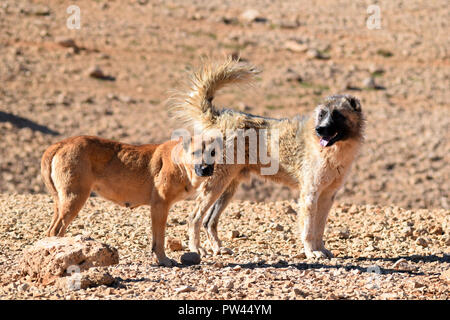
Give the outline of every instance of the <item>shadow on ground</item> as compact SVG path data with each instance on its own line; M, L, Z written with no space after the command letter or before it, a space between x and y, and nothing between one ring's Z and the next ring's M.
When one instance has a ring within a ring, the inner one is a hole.
M0 111L0 122L9 122L18 128L29 128L34 131L38 131L43 133L45 134L49 134L54 136L59 135L59 132L53 130L47 127L22 117L13 114Z

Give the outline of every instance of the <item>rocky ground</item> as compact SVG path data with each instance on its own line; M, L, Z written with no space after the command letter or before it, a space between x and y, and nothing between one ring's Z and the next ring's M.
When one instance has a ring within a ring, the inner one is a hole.
M207 55L217 59L233 53L263 70L252 88L227 88L217 98L217 104L275 118L309 114L321 99L334 93L349 93L360 97L367 120L366 143L338 197L327 235L328 246L339 254L335 260L314 262L304 260L294 232L294 214L284 214L288 201L298 196L286 188L254 179L242 185L236 198L254 203L234 202L222 221L221 235L235 252L234 256L206 257L200 266L165 269L152 264L148 251L146 208L129 212L92 197L82 214L90 224L78 218L70 232L91 232L94 238L115 246L120 250L121 262L117 267L110 267L117 282L114 288L102 288L70 293L71 297L152 298L416 298L447 298L443 273L449 266L448 220L450 205L449 79L450 69L448 29L450 14L447 0L378 1L381 11L381 29L366 28L368 2L321 1L320 6L294 1L249 0L245 2L158 0L101 1L79 0L82 28L73 30L66 28L68 1L3 0L0 5L0 191L2 200L0 205L2 298L63 297L62 292L30 287L21 291L21 280L8 276L16 272L16 260L23 248L40 238L49 221L51 204L40 177L39 166L43 151L52 143L72 135L90 134L137 144L165 141L179 125L167 112L166 101L174 88L180 88L189 71L201 64L201 57ZM184 202L177 205L171 217L168 236L186 240L184 220L193 203ZM178 293L174 289L184 285L195 287L194 292ZM229 241L227 234L233 230L245 235ZM366 270L374 264L383 272L376 276ZM376 278L378 289L367 289ZM178 259L182 252L168 252ZM227 278L235 280L232 290ZM405 262L392 266L400 259Z
M126 209L92 197L69 229L68 235L84 234L118 249L120 259L119 264L106 269L116 279L112 285L72 291L64 287L41 286L21 276L18 266L24 249L43 237L43 232L48 226L52 213L52 203L48 196L42 195L0 196L2 223L0 231L0 264L2 272L0 280L0 299L63 299L294 299L449 299L450 259L448 248L450 243L448 210L407 210L394 206L384 207L378 206L341 204L332 210L326 232L326 245L337 257L329 260L306 260L302 248L297 236L294 212L289 201L263 203L233 202L223 216L219 234L225 245L233 250L233 255L205 256L199 265L191 266L178 265L172 268L159 267L150 253L148 235L151 229L147 208ZM170 214L167 229L167 241L180 240L184 247L187 243L187 215L195 204L189 201L176 204ZM187 251L185 247L178 251L167 249L167 254L179 262L181 255Z
M366 27L367 5L363 3L342 4L334 1L322 1L320 7L302 4L298 1L247 1L244 8L239 2L203 1L119 1L77 1L81 16L81 29L69 30L66 26L68 4L63 1L39 5L33 1L2 1L0 11L0 82L0 192L45 193L39 174L39 159L48 145L67 136L89 134L136 143L162 142L170 137L173 130L180 127L168 114L165 102L173 88L178 88L187 77L186 71L200 65L202 54L218 58L226 54L238 54L263 70L254 87L249 89L229 88L217 97L217 104L277 118L308 114L323 97L337 93L349 93L360 97L367 117L367 144L338 200L359 204L398 205L407 208L449 208L450 173L447 166L450 160L449 117L449 44L448 33L450 12L446 1L381 1L381 30L371 30ZM282 187L252 179L239 190L238 199L259 201L289 199L297 195ZM106 77L102 80L88 76L94 66L98 66ZM247 9L258 9L258 14L248 14Z

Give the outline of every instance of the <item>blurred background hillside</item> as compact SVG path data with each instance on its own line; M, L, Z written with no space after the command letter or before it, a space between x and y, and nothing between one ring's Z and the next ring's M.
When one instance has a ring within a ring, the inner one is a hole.
M87 134L138 144L163 142L181 125L169 117L165 102L173 88L180 88L189 70L200 65L202 56L210 56L219 59L226 55L237 55L263 69L253 89L227 88L217 99L216 104L256 114L277 117L290 117L309 113L322 98L334 93L350 93L360 98L367 118L366 144L338 198L338 202L361 204L397 205L407 208L450 208L450 178L449 89L450 63L449 49L450 11L447 1L375 1L381 11L381 29L369 29L367 25L369 1L285 1L154 1L150 0L110 1L45 1L1 0L0 9L0 193L46 193L39 171L41 154L50 144L69 136ZM290 199L295 195L286 188L254 179L242 186L236 198L259 201ZM69 29L67 8L73 4L80 8L80 29Z

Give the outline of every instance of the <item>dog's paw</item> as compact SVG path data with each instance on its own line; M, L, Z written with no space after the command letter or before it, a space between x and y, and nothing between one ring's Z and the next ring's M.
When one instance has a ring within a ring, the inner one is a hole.
M305 250L305 254L307 258L314 258L318 259L327 258L333 258L334 256L330 251L324 248L325 249L317 250Z
M164 258L159 260L158 263L161 266L167 267L171 267L177 265L177 262L174 260L167 257Z

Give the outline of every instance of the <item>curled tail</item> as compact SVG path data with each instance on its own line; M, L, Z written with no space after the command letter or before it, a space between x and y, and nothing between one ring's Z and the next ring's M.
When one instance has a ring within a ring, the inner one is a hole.
M41 160L41 172L42 178L47 189L53 197L57 197L57 190L55 186L51 177L52 169L52 161L57 151L61 148L61 144L57 143L52 145L44 152L44 153Z
M259 71L253 66L238 62L230 57L222 63L206 63L196 72L192 74L190 81L190 91L183 93L176 94L171 100L171 109L174 113L175 117L194 126L206 129L213 126L218 115L219 111L213 106L212 101L217 91L230 84L242 84L249 83Z

